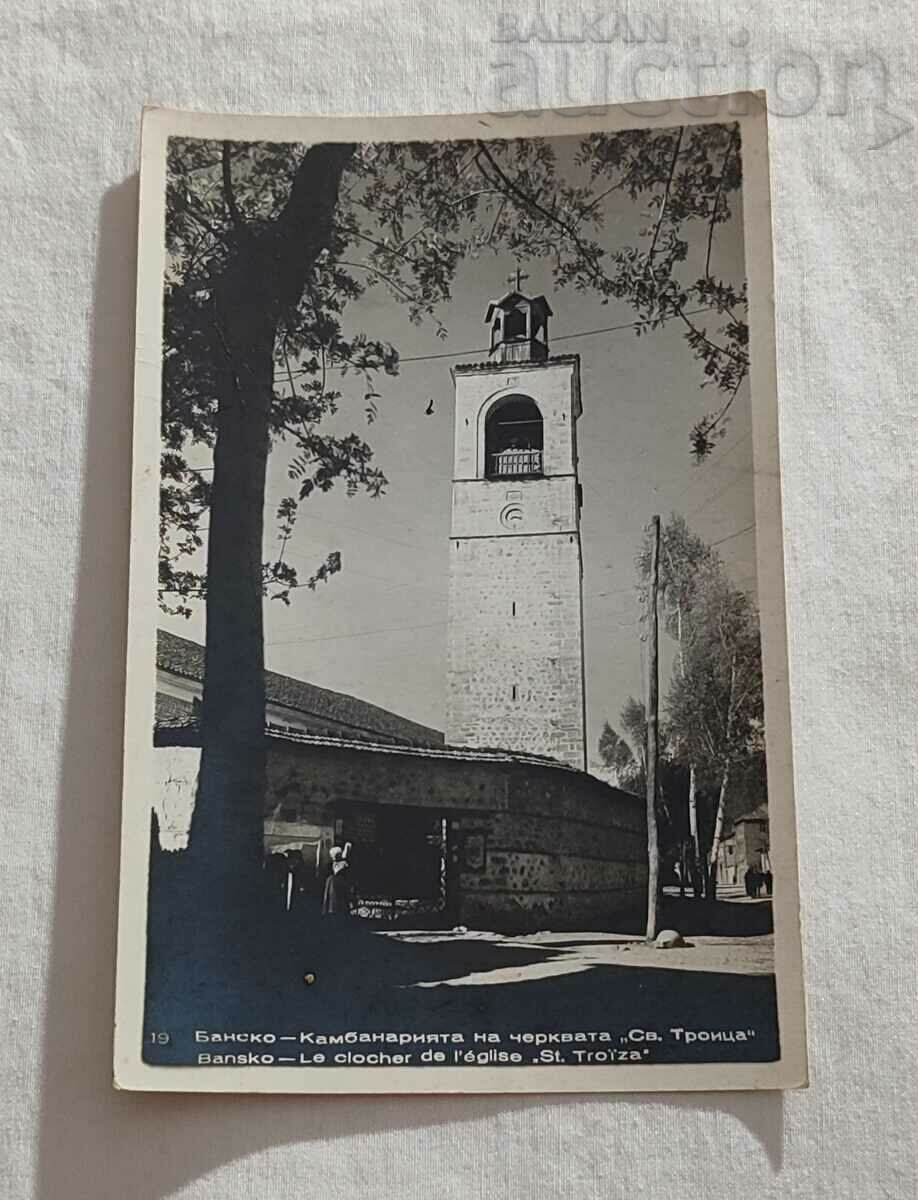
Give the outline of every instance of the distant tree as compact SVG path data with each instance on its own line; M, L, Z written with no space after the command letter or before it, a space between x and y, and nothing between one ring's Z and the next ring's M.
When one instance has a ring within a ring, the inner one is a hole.
M731 795L764 795L764 749L762 739L762 690L758 616L750 597L731 583L718 553L689 528L684 518L674 514L662 528L659 575L661 616L664 629L675 644L676 652L665 708L666 759L686 772L685 805L673 824L684 829L690 849L687 863L697 894L709 895L712 888L711 864L716 861ZM651 548L646 538L637 557L639 593L647 588Z
M686 675L687 649L701 630L696 619L696 605L708 573L717 569L716 555L706 543L689 529L684 519L674 514L662 528L659 571L661 616L665 632L677 644L676 669L683 680ZM673 752L686 765L688 776L687 819L688 835L691 845L690 868L696 895L703 886L703 856L698 818L698 771L690 744L680 744L680 730L672 728ZM650 569L650 543L646 538L638 557L638 569L641 589L646 588Z
M629 695L620 713L620 720L625 736L621 736L605 721L598 745L599 757L605 767L614 773L618 784L622 789L642 795L646 782L646 712L643 704Z
M763 687L758 613L749 597L730 582L720 560L714 555L698 573L690 613L691 634L680 649L681 664L673 673L666 703L668 724L680 753L693 764L703 782L715 793L712 840L704 872L705 894L713 895L716 866L731 783L741 774L747 776L764 765Z
M624 791L643 796L646 791L647 718L644 704L629 695L620 713L621 735L605 721L598 743L599 758L603 765L614 774L617 783ZM685 838L685 824L681 815L684 810L687 775L683 765L671 754L670 729L665 725L660 728L660 753L658 767L658 824L661 850L669 860Z

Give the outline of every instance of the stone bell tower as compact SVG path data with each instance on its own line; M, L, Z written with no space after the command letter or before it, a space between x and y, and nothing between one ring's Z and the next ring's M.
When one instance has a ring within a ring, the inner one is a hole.
M520 290L523 277L518 270L506 295L488 305L486 320L492 335L488 362L455 366L455 444L450 555L446 739L449 744L509 749L547 755L584 770L586 765L580 525L581 494L577 473L576 423L581 413L579 355L548 356L548 319L553 314L544 296L526 297Z

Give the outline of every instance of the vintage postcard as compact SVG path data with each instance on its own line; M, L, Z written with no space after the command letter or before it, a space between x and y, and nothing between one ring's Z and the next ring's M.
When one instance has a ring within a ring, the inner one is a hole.
M125 743L115 1082L125 1089L276 1092L478 1092L773 1088L805 1085L806 1062L787 675L766 116L762 96L738 95L699 102L564 112L368 120L221 116L148 109L142 143L131 582Z

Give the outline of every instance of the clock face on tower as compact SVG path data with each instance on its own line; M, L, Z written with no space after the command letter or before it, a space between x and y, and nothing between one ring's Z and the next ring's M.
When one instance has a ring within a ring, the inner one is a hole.
M516 501L505 506L501 511L500 518L501 523L505 528L512 529L522 525L524 517L522 505Z
M524 514L521 491L508 491L505 496L506 502L501 510L499 519L502 526L511 531L521 529L524 522Z

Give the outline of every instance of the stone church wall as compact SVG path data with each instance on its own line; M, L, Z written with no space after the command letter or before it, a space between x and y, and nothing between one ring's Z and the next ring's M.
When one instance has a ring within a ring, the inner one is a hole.
M582 772L561 767L514 761L465 759L449 752L428 755L342 747L301 746L276 742L269 753L269 807L276 812L300 796L306 818L340 811L349 804L402 805L436 810L449 819L452 881L455 897L454 922L472 928L507 929L560 928L600 924L618 914L638 909L646 902L646 837L643 802Z
M268 845L292 843L307 830L311 840L332 837L336 819L356 806L372 806L384 823L386 809L398 806L432 810L447 819L449 828L449 878L452 905L447 923L476 928L510 930L586 927L613 923L617 916L637 910L646 902L646 838L643 801L582 772L560 766L456 751L417 751L326 741L277 737L269 738L266 831ZM190 785L198 751L186 745L165 745L155 750L160 779L183 778Z
M505 773L506 807L490 812L484 824L484 870L470 871L464 861L460 879L462 920L465 925L519 929L586 927L607 922L609 917L639 909L646 901L646 829L641 801L580 772L516 765ZM461 816L456 822L464 831L476 822Z

